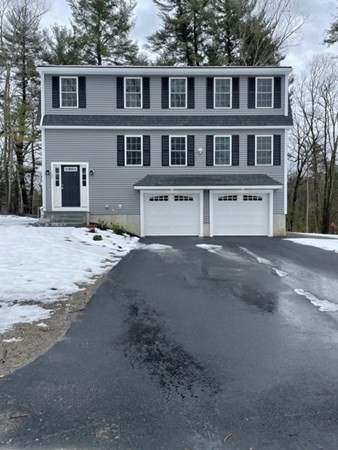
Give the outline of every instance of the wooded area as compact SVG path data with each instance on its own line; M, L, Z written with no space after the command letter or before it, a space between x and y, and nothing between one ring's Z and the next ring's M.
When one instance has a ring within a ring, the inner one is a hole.
M150 36L146 47L142 49L131 38L134 21L135 0L68 0L72 15L70 25L55 25L48 29L41 27L41 19L48 10L48 4L43 0L0 0L0 192L0 211L23 214L37 214L41 201L41 151L40 136L36 126L39 98L39 81L36 67L40 64L72 64L191 65L279 65L283 60L288 46L296 42L298 32L306 20L293 0L153 0L158 9L161 20L158 30ZM292 85L292 104L295 124L289 150L289 203L288 230L327 232L332 231L331 224L338 220L337 184L338 100L337 61L324 55L314 59L305 72L294 79ZM334 22L323 38L331 46L338 40L338 20Z

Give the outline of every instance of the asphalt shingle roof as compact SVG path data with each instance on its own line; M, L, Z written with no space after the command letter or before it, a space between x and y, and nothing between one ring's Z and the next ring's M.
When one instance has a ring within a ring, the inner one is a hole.
M264 174L228 174L206 175L194 175L188 174L186 175L148 175L136 183L135 186L142 187L176 187L185 186L189 187L216 186L263 186L282 186L282 184L270 177Z
M168 126L175 127L223 127L268 126L272 127L277 126L292 126L292 116L276 115L239 115L186 115L182 116L166 115L103 115L45 115L43 123L44 126L85 126L130 127L157 127L159 128Z

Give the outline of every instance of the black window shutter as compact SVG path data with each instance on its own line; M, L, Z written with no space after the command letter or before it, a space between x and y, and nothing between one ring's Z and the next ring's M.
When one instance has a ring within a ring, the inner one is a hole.
M193 135L189 135L187 138L187 165L190 166L194 166L195 164L195 138Z
M53 76L52 79L52 107L55 108L60 108L60 84L59 77L57 76Z
M149 109L150 107L150 78L148 77L144 77L143 80L143 108L145 109Z
M79 108L86 108L86 77L81 76L81 77L78 78L79 96Z
M274 80L274 108L281 108L281 77L275 77Z
M239 83L240 82L239 78L236 77L232 79L232 108L237 109L240 107L240 102Z
M188 109L194 109L195 107L195 80L193 77L189 77L187 81L188 89L188 98L187 105Z
M167 77L162 77L162 109L168 109L169 107L169 78Z
M254 77L249 77L248 80L248 108L251 109L255 108L256 96L256 81Z
M162 136L162 166L169 166L169 136Z
M214 136L210 135L207 135L206 138L206 166L213 166L214 162L214 153L213 148L214 140Z
M151 165L151 161L150 142L150 136L148 135L144 135L143 138L143 166L149 166Z
M123 109L124 107L124 81L123 77L117 77L116 80L116 98L117 108L119 109Z
M281 136L279 135L274 135L273 140L273 165L281 165Z
M208 77L206 80L206 108L209 109L213 109L214 107L214 80L212 77Z
M239 166L239 135L233 135L232 138L232 166Z
M255 136L253 135L248 135L248 139L247 158L247 165L250 166L254 166L255 164Z
M124 136L122 135L118 135L117 138L117 165L120 166L124 166L125 164L125 143Z

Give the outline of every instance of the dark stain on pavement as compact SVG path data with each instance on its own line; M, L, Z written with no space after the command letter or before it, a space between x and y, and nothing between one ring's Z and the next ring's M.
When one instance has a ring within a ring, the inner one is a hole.
M218 393L218 385L207 372L204 366L191 355L179 344L169 338L165 333L162 325L158 319L156 311L139 302L130 304L128 314L128 341L129 357L145 366L152 376L157 378L161 387L169 393L172 389L184 399L186 396L197 397L199 392L207 392L213 394Z

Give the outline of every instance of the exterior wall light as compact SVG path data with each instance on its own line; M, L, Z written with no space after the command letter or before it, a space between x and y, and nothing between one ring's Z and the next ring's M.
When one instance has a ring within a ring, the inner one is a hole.
M91 169L89 173L91 177L92 176L94 175L94 171L92 170Z
M48 176L50 175L50 171L48 168L45 173L46 173L47 177Z

